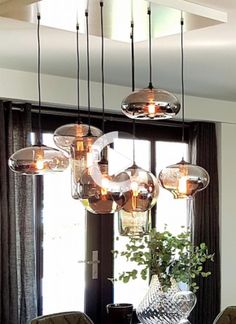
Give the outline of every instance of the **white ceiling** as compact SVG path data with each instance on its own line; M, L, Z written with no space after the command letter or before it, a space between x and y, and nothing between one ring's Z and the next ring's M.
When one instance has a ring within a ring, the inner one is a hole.
M236 0L197 0L192 2L228 12L228 22L196 30L186 32L184 36L185 74L185 86L186 94L217 99L236 101ZM29 23L6 18L0 18L0 67L28 71L37 71L36 25ZM72 32L41 26L41 39L42 73L75 78L76 74L75 34ZM155 86L174 92L180 92L180 35L170 36L153 39L153 82ZM121 42L105 39L105 79L106 83L129 86L131 77L130 68L130 43ZM136 87L146 87L148 83L148 54L147 41L135 43ZM90 42L91 80L100 82L101 78L100 67L100 38L96 36L90 36ZM80 35L81 51L81 78L86 80L86 56L85 35ZM0 1L1 7L12 1Z

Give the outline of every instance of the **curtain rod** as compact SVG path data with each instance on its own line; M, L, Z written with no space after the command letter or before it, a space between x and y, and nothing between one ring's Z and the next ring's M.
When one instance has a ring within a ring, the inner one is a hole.
M75 110L66 108L60 108L54 107L42 106L41 109L41 114L44 115L58 116L67 117L75 117L76 119L77 113ZM171 120L159 120L161 121L155 120L137 120L136 123L138 124L149 125L153 125L169 127L182 127L182 125L181 121ZM130 119L118 113L105 113L105 122L108 121L112 122L113 121L129 123L132 123L132 119ZM15 110L22 110L25 106L27 104L21 103L12 103L12 108ZM92 111L91 114L91 118L100 119L102 119L102 115L100 112ZM32 113L38 113L38 106L36 105L31 104L31 109ZM88 114L86 110L81 110L81 117L87 118ZM190 125L186 122L184 127L188 128Z

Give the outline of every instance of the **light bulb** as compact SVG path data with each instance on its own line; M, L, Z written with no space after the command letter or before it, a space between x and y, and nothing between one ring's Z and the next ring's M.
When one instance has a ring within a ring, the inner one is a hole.
M157 113L161 111L160 108L161 107L153 102L152 102L148 104L147 105L144 110L145 112L150 118L151 119L155 117Z
M37 159L36 162L36 169L41 170L45 169L44 168L44 163L42 159Z
M187 185L188 177L186 176L181 176L179 180L178 189L179 193L182 194L186 194L187 192Z
M103 176L102 180L101 193L102 200L105 200L106 198L107 193L108 195L108 191L109 179L107 177Z
M39 170L43 170L44 168L44 163L43 159L44 157L44 153L41 147L40 147L36 149L35 150L35 168Z

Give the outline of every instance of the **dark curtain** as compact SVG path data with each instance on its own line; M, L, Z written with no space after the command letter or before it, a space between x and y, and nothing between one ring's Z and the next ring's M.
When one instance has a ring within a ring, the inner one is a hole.
M202 167L207 170L210 176L210 184L206 189L198 193L197 194L192 204L192 228L193 240L195 244L206 243L210 253L215 253L214 262L208 261L205 266L207 271L211 271L211 276L207 278L199 278L199 290L197 294L197 303L191 315L191 319L190 320L192 324L206 324L213 323L214 319L220 310L220 263L219 240L219 199L218 178L217 155L217 146L215 124L213 123L202 122L192 123L190 134L190 158L192 163Z
M31 129L31 109L30 105L25 105L20 111L13 110L10 102L4 103L0 101L0 158L1 162L0 177L0 240L1 244L0 249L0 323L5 324L26 324L32 318L36 316L36 295L35 262L33 196L33 190L32 177L19 175L14 174L8 167L8 159L12 153L20 149L29 145L29 137Z

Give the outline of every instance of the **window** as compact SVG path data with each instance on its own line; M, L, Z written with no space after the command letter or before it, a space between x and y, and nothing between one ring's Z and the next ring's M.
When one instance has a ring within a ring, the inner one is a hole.
M71 310L71 309L84 311L85 268L85 237L86 233L85 222L85 211L82 205L78 201L71 198L70 191L70 172L69 167L65 172L47 175L43 178L44 184L43 213L42 212L43 226L43 275L42 279L43 311L44 314ZM45 134L43 138L43 143L55 148L52 138L52 134Z
M42 310L43 314L71 310L78 310L85 311L93 319L95 324L104 323L106 312L105 305L111 302L131 302L136 306L141 299L148 284L141 279L128 284L118 282L113 285L107 278L114 277L126 266L117 260L113 261L112 249L120 244L120 249L124 247L127 238L121 237L119 241L115 239L118 234L117 215L96 215L87 213L79 201L71 198L70 191L70 169L65 172L49 175L43 177L43 203L42 214L43 236L39 237L40 244L43 244L43 257L38 258L38 263L42 262L41 271ZM135 140L135 160L139 166L150 170L157 175L164 166L175 163L181 160L183 153L187 155L187 144L181 142L181 128L175 128L152 125L148 126L137 123L136 128L137 140ZM156 208L152 212L152 223L162 230L166 222L170 231L176 231L182 225L186 225L186 202L173 199L171 194L165 190L161 189ZM132 160L132 140L125 138L118 138L114 143L115 152L119 155L119 159L115 158L111 164L112 169L118 172L124 167L128 167L127 163ZM42 123L45 127L44 143L53 147L52 135L55 128L63 124L74 122L74 119L57 117L52 119L47 117ZM111 123L106 122L106 132L117 130L127 132L130 123L115 120ZM98 251L98 278L94 279L92 275L92 262L85 263L84 261L92 261L93 251ZM100 119L95 119L94 125L99 127ZM134 286L141 294L133 294Z
M171 194L167 191L161 188L160 191L156 207L156 223L155 225L161 232L167 224L169 230L174 233L181 232L181 226L187 226L187 217L186 200L174 200ZM183 143L178 143L159 141L155 141L155 155L156 175L158 175L161 170L168 165L174 164L180 161L184 155L186 159L187 151L187 144ZM135 280L125 284L116 280L114 283L114 302L127 302L131 303L136 307L143 296L149 282L139 278ZM151 166L150 160L151 161L150 141L135 140L136 158L137 165L149 171ZM127 263L125 259L120 257L114 259L114 278L118 278L119 274L120 273L134 269L137 265L132 264L132 262ZM118 215L115 216L114 223L115 228L114 235L114 250L125 250L125 246L128 241L128 237L119 237L119 241L115 238L119 235L118 230ZM132 147L132 141L128 140L117 140L114 145L115 150L121 150L132 162L132 150L129 149Z

